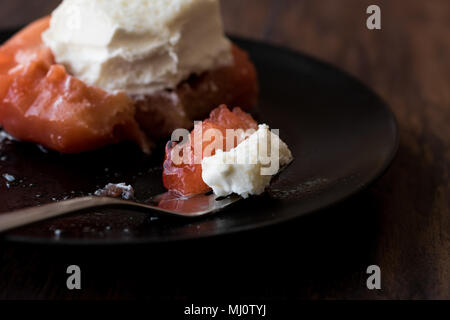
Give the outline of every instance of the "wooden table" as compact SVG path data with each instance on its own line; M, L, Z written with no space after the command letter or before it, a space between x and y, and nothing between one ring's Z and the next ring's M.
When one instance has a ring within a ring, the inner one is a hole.
M377 1L355 0L224 0L223 9L226 28L231 33L289 47L323 59L351 73L380 94L391 106L400 123L401 141L398 155L388 173L365 192L335 207L305 219L269 229L217 239L156 247L75 249L35 247L1 244L0 265L0 298L40 298L76 299L133 298L175 299L186 301L194 297L223 298L317 299L322 298L391 299L450 298L450 188L449 181L450 159L450 4L447 0L411 1L395 0ZM49 11L58 1L2 1L1 27L16 25ZM70 264L80 264L84 273L83 291L73 293L65 289L65 268ZM365 27L366 9L371 4L378 4L382 10L382 30L370 31ZM373 263L379 265L382 273L382 290L369 291L366 287L366 268Z

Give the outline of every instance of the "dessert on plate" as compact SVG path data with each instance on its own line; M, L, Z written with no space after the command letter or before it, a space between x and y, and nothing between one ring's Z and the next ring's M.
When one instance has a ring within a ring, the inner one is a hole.
M236 105L248 110L257 104L258 87L256 71L247 54L224 37L218 0L107 0L64 0L51 16L42 18L23 29L0 48L0 125L9 133L20 140L33 142L64 153L78 153L127 140L136 142L145 152L149 152L153 142L166 137L175 129L192 127L193 121L205 118L211 110L221 104Z
M45 17L29 25L0 47L0 126L18 140L34 142L62 153L80 153L126 140L133 141L148 153L154 142L169 137L177 128L193 129L190 134L186 129L183 141L172 141L167 144L163 171L163 183L171 193L183 196L212 192L221 197L234 193L245 197L261 194L281 168L293 160L287 145L265 125L260 125L246 112L257 104L258 86L256 70L246 53L224 36L218 0L64 0L50 17ZM128 186L110 184L99 195L133 195ZM209 118L194 125L194 121L206 118L209 113ZM227 106L240 106L230 110Z

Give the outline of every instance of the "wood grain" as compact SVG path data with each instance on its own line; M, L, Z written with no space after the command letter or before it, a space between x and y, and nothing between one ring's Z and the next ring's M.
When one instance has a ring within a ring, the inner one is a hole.
M183 249L171 246L163 248L139 248L146 253L150 252L153 259L117 249L102 250L46 249L2 244L0 298L42 298L74 299L134 298L138 297L185 300L194 296L204 297L207 290L217 295L231 296L286 299L291 298L443 299L450 299L450 90L450 3L445 0L414 1L390 0L341 0L226 0L221 2L227 32L289 47L323 59L350 73L372 88L386 100L397 116L401 131L400 152L387 174L368 190L319 216L306 219L302 223L214 241L219 251L239 244L240 254L236 253L248 266L240 264L239 272L221 273L214 286L201 279L202 274L197 271L191 279L176 275L155 284L155 274L177 273L177 266L157 268L154 260L168 253L180 256L180 265L192 271L186 263L198 260L216 267L234 269L235 260L208 251L209 259L198 253L210 247L197 242L186 245ZM49 11L58 1L6 1L1 1L0 26L5 27L21 24ZM64 289L64 266L80 258L88 272L86 289L76 295ZM380 265L382 272L382 290L375 292L365 289L365 268L370 264ZM370 31L365 27L366 7L374 2L382 8L382 30ZM258 261L263 265L268 258L280 262L279 274L255 265Z

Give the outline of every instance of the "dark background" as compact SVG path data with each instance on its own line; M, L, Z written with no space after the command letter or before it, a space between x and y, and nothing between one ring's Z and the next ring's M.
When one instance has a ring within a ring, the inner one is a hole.
M61 248L0 244L0 299L91 299L131 298L175 299L188 302L196 298L206 299L267 298L281 300L288 298L302 299L341 298L372 299L417 299L450 298L450 187L449 183L450 151L450 4L447 0L411 1L398 0L380 1L350 0L224 0L222 5L227 32L293 48L320 58L344 69L372 88L390 104L399 121L401 136L399 153L388 173L363 193L339 205L315 215L269 229L215 239L157 246L121 247ZM50 11L59 1L1 0L0 5L0 28L7 28L21 25ZM66 269L69 264L79 264L83 273L83 290L74 293L65 289ZM377 3L382 9L382 31L370 31L365 28L366 7ZM369 291L366 287L366 268L372 264L380 265L382 273L382 291Z

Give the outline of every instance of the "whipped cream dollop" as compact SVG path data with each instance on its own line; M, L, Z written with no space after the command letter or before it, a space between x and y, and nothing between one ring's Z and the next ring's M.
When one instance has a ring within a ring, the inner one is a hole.
M132 95L148 94L165 89L172 89L193 74L197 74L232 64L231 42L224 36L218 0L64 0L60 6L53 12L49 29L43 35L43 42L52 50L57 63L64 65L71 74L88 84L110 91L123 90Z
M274 175L278 174L281 168L287 165L293 161L293 156L287 145L280 139L278 135L272 132L267 125L260 125L258 130L235 148L226 153L219 149L213 157L207 157L202 160L202 178L207 185L212 188L215 194L220 197L227 196L234 193L246 198L252 195L258 195L262 194L270 183Z

